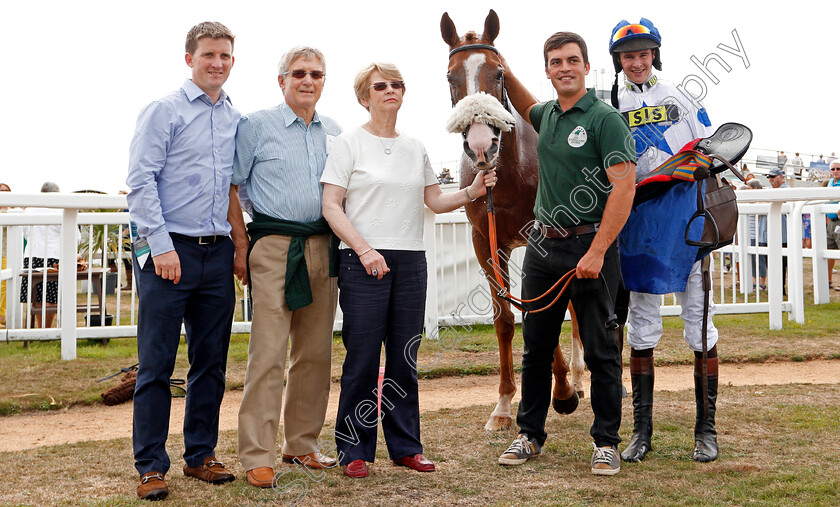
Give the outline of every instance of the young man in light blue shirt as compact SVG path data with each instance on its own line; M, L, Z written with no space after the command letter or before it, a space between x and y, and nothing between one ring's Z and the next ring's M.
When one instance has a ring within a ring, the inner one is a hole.
M225 388L225 370L234 306L234 245L230 238L229 213L241 213L236 195L230 207L230 188L236 128L240 115L222 88L233 65L233 34L221 23L205 22L194 26L187 35L185 61L192 70L192 78L185 81L180 90L152 103L140 112L130 150L128 206L136 232L133 244L135 278L140 299L137 342L139 363L134 399L133 443L136 468L141 475L137 493L141 499L160 500L169 494L164 478L171 464L165 448L169 426L171 398L169 383L175 364L182 322L185 326L190 364L184 425L184 474L214 484L232 481L235 477L214 457L218 436L219 410Z

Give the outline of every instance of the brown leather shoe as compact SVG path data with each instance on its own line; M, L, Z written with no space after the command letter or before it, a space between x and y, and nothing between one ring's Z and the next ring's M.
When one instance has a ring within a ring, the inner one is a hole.
M164 474L152 471L142 475L137 488L137 494L140 499L154 501L164 499L168 494L168 489L164 478Z
M293 463L300 464L310 469L327 469L337 466L337 461L318 452L314 452L306 455L299 456L285 455L284 453L282 460L285 463Z
M184 464L183 471L185 476L193 477L206 482L214 484L221 484L235 480L235 476L226 469L223 463L216 461L214 456L210 456L205 459L203 464L198 467L190 467Z
M275 486L274 477L274 470L270 467L258 467L251 470L247 471L246 476L247 482L255 487L264 488L269 488Z

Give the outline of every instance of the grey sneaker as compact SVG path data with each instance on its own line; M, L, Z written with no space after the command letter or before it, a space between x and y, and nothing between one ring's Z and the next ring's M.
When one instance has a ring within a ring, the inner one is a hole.
M599 447L593 443L594 450L591 462L591 472L596 475L605 475L609 476L618 474L620 470L620 461L616 446Z
M537 457L541 455L541 446L537 443L536 439L529 439L527 435L523 433L516 438L507 450L499 457L498 462L501 465L520 465L524 463L529 459Z

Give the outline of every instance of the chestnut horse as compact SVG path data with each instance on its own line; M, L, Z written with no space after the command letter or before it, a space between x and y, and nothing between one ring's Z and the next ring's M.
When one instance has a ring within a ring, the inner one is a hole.
M496 128L493 144L485 160L484 153L476 153L465 144L465 151L460 164L460 188L470 185L475 176L475 167L489 169L495 165L500 183L492 190L496 214L499 265L506 288L510 289L508 263L512 249L526 245L528 234L536 219L533 211L538 181L537 132L516 113L515 128L502 136ZM507 108L503 69L498 52L492 44L499 32L499 21L496 13L490 9L481 37L471 30L460 38L448 14L444 13L441 20L441 33L450 50L447 76L449 83L453 106L466 96L481 92L492 96ZM499 400L484 429L491 431L509 428L512 424L511 401L516 391L513 368L512 341L514 334L514 316L508 302L494 294L494 325L499 345L500 365ZM552 395L554 409L560 413L572 413L578 405L578 398L583 395L580 380L583 370L583 362L575 314L572 310L573 343L572 364L572 386L567 379L568 367L559 345L555 351L553 367L555 383ZM494 279L488 228L487 199L483 197L466 205L467 216L472 226L472 236L475 253L491 288L499 286Z

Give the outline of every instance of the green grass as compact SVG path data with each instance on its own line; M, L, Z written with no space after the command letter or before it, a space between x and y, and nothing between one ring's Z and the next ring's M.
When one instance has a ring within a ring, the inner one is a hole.
M118 382L118 378L100 383L95 380L136 363L136 339L112 339L106 346L97 341L79 340L76 361L61 361L59 342L29 342L26 348L22 342L0 343L0 376L3 380L3 388L0 392L0 415L9 415L26 411L47 410L100 403L100 393ZM806 361L814 359L840 359L840 303L835 302L830 304L805 306L806 324L801 325L785 320L783 330L769 330L766 314L719 315L714 318L720 334L718 350L722 362ZM448 328L443 341L425 340L420 345L418 363L421 367L421 378L474 375L492 375L498 373L498 347L493 326L476 325L468 328ZM665 317L662 340L656 350L657 365L690 364L693 358L682 337L682 321L677 317ZM248 353L248 335L232 335L228 358L227 389L241 389L244 384ZM332 366L333 381L338 382L345 353L339 335L335 335L333 343ZM186 356L186 346L182 339L174 374L175 378L185 378L189 367ZM514 369L519 372L523 346L521 328L517 326L513 342ZM571 345L570 324L564 326L560 341L568 360ZM626 363L630 351L625 347L624 358Z
M587 399L569 417L549 413L546 429L549 435L541 457L518 467L500 467L495 461L515 436L513 430L489 434L482 431L488 407L482 406L426 412L420 418L425 455L437 463L437 472L423 475L391 464L380 432L376 461L367 480L346 479L338 469L314 474L294 468L281 477L284 490L261 490L248 486L236 455L236 431L222 432L216 454L238 475L236 482L214 487L182 476L180 471L183 442L181 435L171 434L167 447L173 463L167 479L171 491L167 506L283 505L303 497L303 505L550 505L747 505L766 506L789 505L832 506L840 504L840 426L840 385L802 385L762 386L760 395L753 387L721 386L716 420L721 451L719 460L704 465L690 460L694 411L692 391L658 392L654 414L653 450L641 464L622 463L621 473L614 477L594 477L589 473L591 408ZM57 505L145 505L134 497L136 482L129 438L0 453L0 476L10 478L0 490L0 504ZM624 403L621 435L627 443L632 427L630 403ZM328 422L321 435L322 441L330 441L333 424Z

